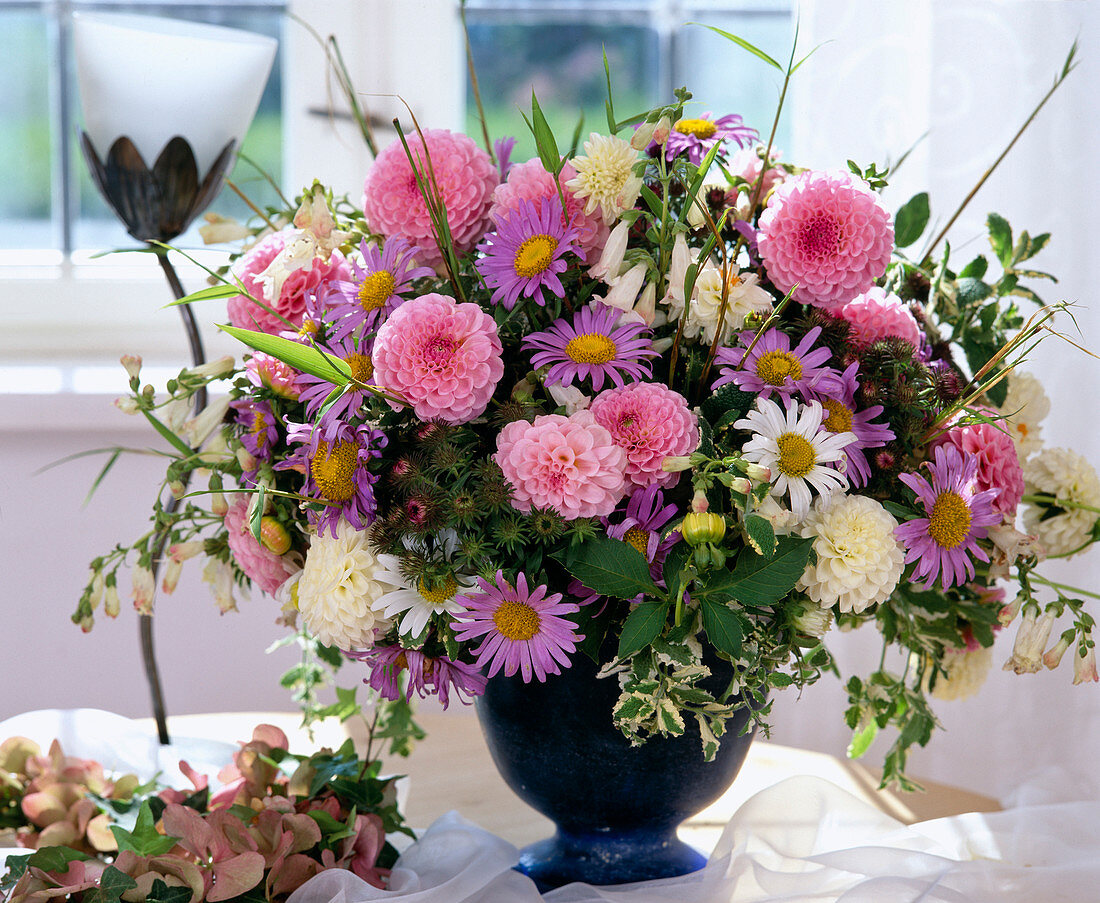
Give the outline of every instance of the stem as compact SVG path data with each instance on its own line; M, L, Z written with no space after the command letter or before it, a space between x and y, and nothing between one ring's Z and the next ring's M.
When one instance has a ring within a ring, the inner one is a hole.
M1022 496L1022 500L1033 504L1052 504L1062 508L1071 509L1084 510L1100 514L1100 508L1080 503L1046 494L1027 494Z
M1032 572L1030 576L1030 579L1046 586L1061 590L1065 590L1082 595L1097 599L1100 599L1100 594L1085 590L1075 586L1050 580Z

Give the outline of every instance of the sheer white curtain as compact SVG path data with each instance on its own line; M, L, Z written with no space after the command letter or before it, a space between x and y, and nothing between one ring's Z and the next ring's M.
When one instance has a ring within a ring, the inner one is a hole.
M1091 277L1100 231L1094 214L1100 201L1097 166L1100 65L1100 5L1072 0L925 0L890 3L879 0L802 0L800 45L820 48L794 77L794 145L788 158L816 168L897 159L927 133L893 179L885 199L892 210L920 189L931 191L934 219L943 224L1008 142L1053 81L1074 39L1080 37L1079 65L951 230L952 260L960 265L989 250L982 226L990 210L1005 215L1016 231L1053 232L1053 240L1035 266L1060 276L1060 284L1035 286L1045 301L1077 301L1076 318L1084 340L1067 317L1060 320L1060 328L1094 351L1100 351L1100 311ZM982 693L969 701L939 703L935 709L946 730L911 758L911 772L1000 795L1043 766L1060 765L1090 782L1100 738L1100 690L1096 684L1072 687L1068 658L1059 671L1019 677L999 670L1011 651L1015 625L998 639L994 668ZM1042 380L1054 408L1042 428L1045 444L1071 448L1100 463L1100 362L1054 338L1047 339L1025 368ZM840 718L845 696L839 682L827 678L796 701L784 698L777 703L775 740L842 754L848 736ZM834 638L842 669L874 667L882 647L869 629ZM1042 567L1043 574L1093 592L1100 591L1100 555ZM881 737L867 758L870 765L883 753L887 739Z

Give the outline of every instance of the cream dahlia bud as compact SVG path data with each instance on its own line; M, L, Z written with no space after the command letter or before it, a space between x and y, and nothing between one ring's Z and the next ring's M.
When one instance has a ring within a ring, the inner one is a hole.
M971 697L977 693L985 682L992 665L992 648L983 647L974 650L962 649L946 650L941 665L946 673L940 676L931 692L934 697L947 701L959 700Z
M817 561L808 563L796 586L824 608L839 605L841 611L858 613L889 598L899 582L904 566L904 554L894 534L899 524L879 502L866 496L847 495L819 501L809 512L802 525L801 532L804 537L812 537Z
M832 613L830 609L823 608L818 605L802 605L797 613L791 617L791 624L798 633L811 637L822 638L832 625Z
M139 565L133 569L131 576L133 603L135 609L140 615L152 615L155 592L155 582L153 574L150 568L144 565Z
M1051 670L1056 669L1060 664L1062 659L1072 642L1075 635L1073 631L1065 631L1060 637L1056 644L1045 653L1042 658L1042 662L1045 667Z
M1083 656L1079 653L1074 655L1074 685L1086 682L1098 682L1098 676L1094 646L1088 646Z
M1042 666L1042 658L1054 621L1054 613L1046 612L1040 618L1034 609L1028 609L1022 619L1016 637L1012 654L1004 666L1004 670L1011 670L1018 674L1038 672Z
M139 378L142 362L142 358L137 355L126 354L121 356L120 362L125 369L131 380Z
M726 529L725 519L717 513L692 511L684 517L680 530L682 536L689 545L698 546L707 543L714 543L719 541L724 537Z

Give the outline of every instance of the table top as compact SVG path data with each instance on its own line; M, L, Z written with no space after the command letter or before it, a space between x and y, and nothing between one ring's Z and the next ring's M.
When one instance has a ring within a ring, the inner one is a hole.
M416 717L428 734L407 758L383 756L385 771L409 776L410 784L405 816L410 825L423 829L452 808L487 830L519 846L551 835L553 824L514 795L495 769L475 717L469 712L446 713L426 711ZM744 802L758 792L796 774L822 777L906 824L969 812L987 812L1000 810L998 802L990 797L931 781L921 781L923 792L907 793L878 790L880 775L859 763L838 759L829 755L757 740L753 744L741 773L725 795L680 828L683 839L702 849L711 849L729 820ZM171 716L169 731L180 736L204 736L227 740L246 740L257 723L275 724L287 734L292 752L303 752L322 746L338 746L350 734L362 751L367 731L359 721L341 725L332 720L316 727L312 741L301 727L298 713L253 712Z

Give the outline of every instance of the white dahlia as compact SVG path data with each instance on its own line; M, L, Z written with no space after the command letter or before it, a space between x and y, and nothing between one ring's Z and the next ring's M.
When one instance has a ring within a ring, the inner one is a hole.
M772 311L772 296L759 286L757 274L749 272L732 272L724 280L722 268L709 261L701 269L695 282L684 334L688 339L701 335L706 343L712 343L716 334L721 331L721 342L725 343L733 331L740 329L752 313L766 314ZM670 319L678 321L684 310L682 279L679 292L671 291L666 299L670 306ZM723 291L726 295L725 315L721 318L723 298Z
M348 650L369 648L374 644L376 633L388 630L391 624L378 603L383 595L395 588L382 580L383 568L367 540L366 532L358 530L346 521L340 520L335 539L326 532L313 538L297 587L298 606L308 631L324 644Z
M1084 457L1069 449L1049 448L1025 463L1024 472L1027 491L1032 494L1050 497L1055 500L1045 504L1028 504L1024 514L1024 521L1027 531L1036 536L1048 555L1063 555L1077 550L1088 541L1100 513L1100 479L1092 466ZM1062 510L1052 516L1046 516L1052 508Z
M638 154L627 141L617 137L591 133L589 140L584 143L584 155L573 158L570 162L578 174L564 184L577 198L585 200L585 214L589 215L600 207L605 222L609 224L618 218L623 211L634 207L642 186L642 179L632 171L638 160Z
M940 675L932 691L932 696L946 701L959 700L975 695L985 682L992 665L992 647L980 647L972 650L964 648L947 650L941 663L947 675Z
M1003 424L1015 444L1019 458L1022 462L1042 447L1040 422L1049 414L1051 404L1038 379L1026 372L1014 371L1008 378L1007 398L999 410L1004 416Z
M834 495L828 500L819 500L803 522L801 535L814 538L813 547L817 560L807 566L797 586L824 608L839 604L841 611L858 613L888 598L897 585L903 571L904 554L893 534L899 523L875 499L857 495Z

